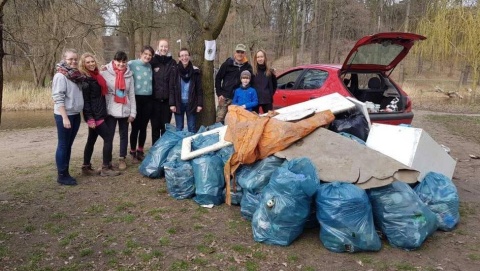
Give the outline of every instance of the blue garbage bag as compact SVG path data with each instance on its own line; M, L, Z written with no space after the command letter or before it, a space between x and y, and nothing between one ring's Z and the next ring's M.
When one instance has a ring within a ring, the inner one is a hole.
M193 168L190 163L190 161L184 161L180 159L181 155L182 141L179 141L171 150L164 164L165 178L169 195L176 199L185 199L193 197L195 192L194 179Z
M233 145L229 145L229 146L224 147L219 150L215 152L218 156L220 156L224 164L229 160L231 156L234 152L234 148Z
M241 208L241 216L250 221L252 220L253 215L257 209L260 203L261 197L261 192L259 193L250 192L246 190L243 190L243 192L240 204Z
M203 148L206 147L210 146L219 142L219 134L215 134L203 135L200 134L192 140L191 144L192 146L192 151L198 150Z
M275 170L282 165L285 159L279 158L275 156L271 155L250 165L243 165L237 170L236 175L236 181L243 189L255 194L260 193L264 187L268 184L269 179Z
M205 154L192 160L192 164L195 182L195 194L194 201L201 205L206 205L210 204L219 205L224 202L223 190L225 185L224 170L223 171L224 165L222 159L218 155L212 154Z
M436 215L439 229L445 231L452 231L460 220L459 207L459 198L455 184L453 183L451 179L441 173L429 172L419 184L414 189L414 190L420 198Z
M408 184L400 181L396 181L383 187L371 189L367 191L372 207L375 225L379 228L387 238L390 244L395 247L411 250L419 248L426 239L436 231L437 227L436 215L422 202L418 196Z
M160 137L150 149L139 167L139 172L144 176L151 178L160 178L164 176L164 169L163 167L166 160L171 149L181 140L191 134L187 132L183 131L176 131L175 127L171 125L167 125L167 129L165 133Z
M286 246L290 244L303 232L305 223L311 212L312 198L316 191L320 181L316 178L312 178L312 175L292 172L288 168L298 169L298 172L303 171L298 168L297 164L302 164L304 158L290 160L287 166L280 167L273 173L267 186L263 189L261 199L259 205L252 218L252 228L255 241L270 244ZM308 172L308 166L304 171Z
M316 194L317 217L321 226L320 239L325 247L329 250L335 252L379 251L381 248L381 241L376 231L373 219L372 208L366 192L353 184L340 182L321 184Z

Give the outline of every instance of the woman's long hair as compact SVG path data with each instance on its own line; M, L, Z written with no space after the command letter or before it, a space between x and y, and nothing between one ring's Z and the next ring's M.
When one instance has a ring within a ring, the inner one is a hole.
M98 69L98 62L95 56L91 53L87 53L89 52L82 54L80 58L79 64L79 68L78 68L81 73L86 75L89 76L90 76L90 74L88 70L85 66L85 62L87 57L92 57L95 61L96 65L96 69Z
M264 56L264 64L266 68L266 75L267 77L271 76L271 72L270 65L268 61L266 52L265 51L260 49L255 54L253 60L254 65L253 66L253 71L254 75L257 75L258 71L257 54L260 52L262 52Z

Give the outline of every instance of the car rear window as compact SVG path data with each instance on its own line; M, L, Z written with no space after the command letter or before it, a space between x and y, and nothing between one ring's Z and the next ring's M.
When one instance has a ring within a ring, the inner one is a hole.
M351 58L352 60L350 64L368 64L387 65L391 63L399 54L404 48L403 46L395 44L387 43L378 43L376 44L370 44L359 47L355 57Z

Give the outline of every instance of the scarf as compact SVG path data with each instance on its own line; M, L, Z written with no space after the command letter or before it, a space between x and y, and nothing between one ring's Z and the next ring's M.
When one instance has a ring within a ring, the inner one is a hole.
M126 87L124 73L125 75L126 69L122 70L119 70L116 66L114 62L112 60L112 66L114 71L116 75L115 80L115 92L114 101L118 103L126 104L127 103L127 99L125 95L125 91Z
M93 71L89 71L89 75L94 79L97 81L101 88L101 92L102 96L106 96L108 94L108 90L107 86L106 81L103 77L99 72L98 68L97 68Z
M193 65L191 61L190 60L187 66L185 68L181 62L178 63L178 68L179 74L182 80L187 83L189 82L193 74L194 68L193 70Z
M85 79L85 75L84 75L77 69L72 68L63 60L56 64L56 72L59 73L63 74L68 80L70 80L75 83L80 83Z

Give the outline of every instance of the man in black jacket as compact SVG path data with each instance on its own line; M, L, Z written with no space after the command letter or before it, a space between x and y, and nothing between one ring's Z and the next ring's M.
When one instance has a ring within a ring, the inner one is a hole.
M153 110L151 118L152 134L152 146L165 132L165 124L170 123L172 115L169 104L169 97L170 93L175 87L174 82L176 62L169 53L168 48L168 41L164 39L161 39L158 46L158 50L150 62L153 70Z
M215 80L215 84L216 94L218 98L218 103L216 115L216 122L223 122L227 113L228 107L231 103L234 95L234 91L241 83L240 79L240 75L242 71L247 70L252 74L252 66L248 62L246 55L246 46L243 44L238 44L235 48L234 56L227 59L221 66L216 76Z

